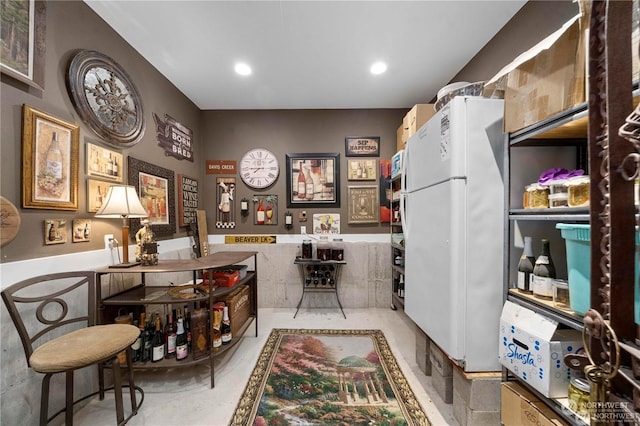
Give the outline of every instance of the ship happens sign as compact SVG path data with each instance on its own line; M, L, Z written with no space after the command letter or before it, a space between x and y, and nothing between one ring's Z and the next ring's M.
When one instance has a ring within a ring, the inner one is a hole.
M193 135L193 131L166 114L163 121L157 114L153 113L154 120L156 124L158 145L162 147L165 151L165 156L172 156L180 160L185 159L194 162L192 145Z

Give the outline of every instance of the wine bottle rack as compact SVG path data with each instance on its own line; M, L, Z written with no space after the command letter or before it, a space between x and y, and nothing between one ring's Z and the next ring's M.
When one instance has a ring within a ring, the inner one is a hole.
M191 353L186 359L178 361L174 358L166 359L156 362L134 362L134 369L157 369L187 367L207 362L210 364L211 389L214 387L214 359L232 349L252 324L255 324L255 336L258 336L257 281L257 252L218 252L204 257L181 260L173 259L161 260L157 266L136 266L124 269L106 268L96 271L97 279L97 297L100 308L98 322L101 324L110 323L119 311L133 312L135 319L148 305L181 306L187 304L189 308L206 307L209 312L209 328L213 321L213 303L223 298L245 284L249 287L250 299L249 316L229 344L223 346L217 350L213 350L210 337L206 356L195 359ZM254 271L248 271L245 277L231 287L217 287L205 293L194 291L194 296L187 299L172 296L169 292L170 287L146 285L146 274L185 272L193 272L193 283L201 271L222 268L252 260ZM141 284L102 299L101 286L102 277L113 273L140 274Z

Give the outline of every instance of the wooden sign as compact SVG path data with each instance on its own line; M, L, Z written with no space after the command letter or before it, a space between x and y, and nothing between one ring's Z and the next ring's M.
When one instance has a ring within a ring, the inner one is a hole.
M165 156L172 156L180 160L186 159L192 162L194 162L192 145L193 135L193 131L166 114L164 115L165 119L164 122L157 114L153 113L153 117L156 124L156 135L158 143L165 151Z
M345 155L349 157L356 156L375 157L379 156L380 150L380 137L376 136L368 136L364 137L345 137Z
M236 174L236 166L237 162L234 160L206 160L206 174Z
M185 175L178 174L178 206L179 226L187 226L191 223L196 221L196 212L198 208L198 181L195 179Z
M276 244L276 236L274 235L271 236L267 235L241 235L235 236L231 235L227 235L225 238L225 244Z

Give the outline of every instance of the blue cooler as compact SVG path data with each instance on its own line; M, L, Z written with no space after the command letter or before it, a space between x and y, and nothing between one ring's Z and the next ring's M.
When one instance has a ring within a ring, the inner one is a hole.
M569 287L570 306L573 311L580 315L584 316L585 312L590 308L590 233L590 224L573 224L557 223L556 228L561 230L561 235L565 239ZM640 325L640 290L639 286L640 266L638 251L638 246L640 246L640 232L636 227L635 277L635 323Z

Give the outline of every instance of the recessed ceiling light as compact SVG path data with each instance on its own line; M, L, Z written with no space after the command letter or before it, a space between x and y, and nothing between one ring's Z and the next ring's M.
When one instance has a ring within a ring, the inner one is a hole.
M387 69L387 65L383 62L376 62L371 66L370 71L372 74L377 75L384 73Z
M252 72L251 68L246 64L244 63L239 63L235 65L235 72L240 75L245 76L250 75Z

